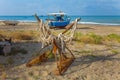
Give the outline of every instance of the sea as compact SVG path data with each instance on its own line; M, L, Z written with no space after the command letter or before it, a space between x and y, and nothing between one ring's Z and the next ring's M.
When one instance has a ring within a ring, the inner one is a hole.
M71 20L72 21L76 19L77 18L81 18L81 22L80 20L79 24L92 24L107 25L120 25L120 16L82 16L78 15L80 16L76 15L72 16L74 15L70 16L69 16ZM30 16L0 16L0 21L9 20L15 21L28 22L36 22L36 20L34 16L32 15ZM41 15L40 14L39 18L45 21L48 17L49 16Z

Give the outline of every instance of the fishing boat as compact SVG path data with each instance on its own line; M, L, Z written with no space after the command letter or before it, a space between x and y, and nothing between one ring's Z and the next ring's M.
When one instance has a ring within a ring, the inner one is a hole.
M70 23L70 18L65 14L67 13L60 12L58 13L49 13L48 15L48 19L47 19L49 22L49 26L53 28L57 27L62 28L66 26Z

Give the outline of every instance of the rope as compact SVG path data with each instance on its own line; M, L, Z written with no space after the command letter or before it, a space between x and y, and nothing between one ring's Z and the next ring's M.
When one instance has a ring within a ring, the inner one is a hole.
M65 43L70 43L72 41L75 31L77 27L77 18L74 22L74 24L70 32L68 33L70 34L66 34L66 35L61 33L59 34L58 35L58 39L60 42L61 47L62 51L61 49L62 53L65 53Z
M39 26L40 24L40 30L39 28L40 32L40 38L42 42L42 48L46 45L50 44L52 42L53 36L50 31L50 29L48 25L48 22L44 23L43 23L42 19L40 23Z
M69 33L68 35L67 32L65 36L65 34L61 34L61 32L58 36L59 38L62 37L62 38L65 42L70 43L72 40L75 33L75 31L77 27L77 18L74 22L74 24Z
M40 38L42 42L42 48L46 45L51 44L54 38L56 38L56 41L57 39L59 43L57 44L60 44L61 50L61 52L65 53L65 43L70 43L72 41L77 25L77 18L74 22L74 24L69 33L70 34L65 34L67 35L60 33L59 32L58 36L55 36L52 34L48 25L49 22L48 21L45 23L44 24L42 20L41 19L40 26L40 30L41 34L40 32Z

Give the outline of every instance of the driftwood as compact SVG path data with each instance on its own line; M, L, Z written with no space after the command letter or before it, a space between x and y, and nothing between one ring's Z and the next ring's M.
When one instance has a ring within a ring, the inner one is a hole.
M68 68L73 62L74 60L74 58L68 58L64 60L63 60L60 62L58 62L58 67L61 69L58 70L57 68L54 72L54 74L57 75L62 75Z
M38 64L44 62L48 59L48 54L49 56L50 51L52 51L53 46L51 45L47 45L49 46L46 46L38 51L36 55L38 55L38 57L35 57L28 61L26 65L28 67L30 67L36 64Z
M57 69L55 69L54 74L57 75L62 75L68 68L73 62L75 58L73 54L72 55L71 51L67 50L70 52L66 52L64 53L62 52L62 48L58 46L61 44L56 42L59 41L54 39L53 42L53 52L55 56L57 65ZM57 50L59 52L59 56L57 56L56 52L57 54ZM67 49L66 45L64 43L64 48ZM65 54L69 53L69 56L68 56Z
M40 55L36 57L31 59L26 65L28 67L30 67L36 64L47 61L48 57L48 56L52 51L52 53L55 57L55 58L57 65L57 69L55 69L54 74L57 75L62 75L68 68L73 62L75 58L70 49L68 49L68 48L65 41L63 40L61 34L62 35L64 34L70 30L73 26L75 26L74 30L75 28L76 30L76 23L81 19L79 18L74 21L74 23L72 23L65 27L67 28L61 33L60 34L60 35L56 36L55 36L51 33L49 29L46 28L46 27L42 22L42 20L40 20L38 16L35 14L35 17L39 23L41 23L43 24L39 27L42 29L43 28L43 30L42 30L41 29L41 33L42 31L44 32L42 33L46 32L48 37L49 36L52 34L53 35L50 40L50 43L45 46L39 51ZM44 36L44 41L46 38L46 36ZM69 55L69 56L67 55L68 53ZM41 38L43 38L42 36Z
M6 25L16 26L19 22L17 21L4 21L2 22Z

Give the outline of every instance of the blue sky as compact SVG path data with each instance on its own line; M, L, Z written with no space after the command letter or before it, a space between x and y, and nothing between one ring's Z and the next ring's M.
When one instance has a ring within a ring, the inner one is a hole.
M40 15L43 15L48 13L51 12L59 12L57 11L61 10L69 14L70 15L120 15L120 0L0 0L0 15L34 15L32 14L36 13Z

